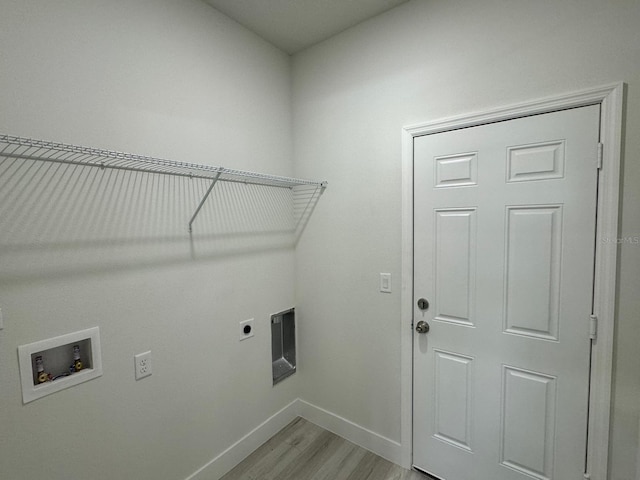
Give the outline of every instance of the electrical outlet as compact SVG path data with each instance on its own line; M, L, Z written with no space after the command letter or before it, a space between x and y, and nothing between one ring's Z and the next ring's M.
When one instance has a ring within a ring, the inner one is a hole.
M240 324L240 339L241 341L254 336L254 324L253 326L254 319L247 319L249 320L241 321Z
M134 356L135 364L135 379L139 380L148 376L152 375L151 351L146 351L148 352L141 353Z

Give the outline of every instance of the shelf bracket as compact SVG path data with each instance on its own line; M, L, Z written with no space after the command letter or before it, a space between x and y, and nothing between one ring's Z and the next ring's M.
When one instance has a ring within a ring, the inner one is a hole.
M301 231L305 224L307 219L311 212L309 210L314 208L317 201L322 194L326 188L327 182L322 182L317 185L313 193L309 198L304 208L297 221L296 231Z
M195 219L206 201L218 180L222 172L218 172L212 182L208 189L197 208L190 220L188 225L189 233L192 233L192 225Z

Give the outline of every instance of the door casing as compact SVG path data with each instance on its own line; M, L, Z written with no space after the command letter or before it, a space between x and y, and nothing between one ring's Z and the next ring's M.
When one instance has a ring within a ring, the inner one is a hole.
M589 436L587 448L587 471L593 480L607 480L611 399L617 265L617 241L619 228L618 224L622 137L622 121L625 84L620 82L591 89L499 108L483 112L453 117L402 128L402 245L401 304L401 463L406 469L412 466L413 366L413 142L414 137L571 108L597 104L601 106L600 129L600 141L603 145L602 167L598 179L598 190L594 293L594 313L598 319L597 339L593 342L589 418Z

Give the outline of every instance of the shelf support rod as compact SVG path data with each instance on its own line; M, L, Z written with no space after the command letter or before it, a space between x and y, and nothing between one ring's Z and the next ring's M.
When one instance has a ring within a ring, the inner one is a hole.
M324 191L326 187L326 182L323 182L317 185L312 194L309 198L305 206L303 211L298 220L296 227L296 230L303 223L305 219L310 206L319 199L319 197Z
M218 172L212 182L208 189L197 208L190 220L188 226L190 234L192 232L192 225L199 212L213 189L219 178L222 172Z

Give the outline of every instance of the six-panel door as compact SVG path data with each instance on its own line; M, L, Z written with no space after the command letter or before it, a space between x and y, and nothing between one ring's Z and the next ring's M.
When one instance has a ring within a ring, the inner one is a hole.
M577 480L583 477L587 429L590 343L589 332L593 282L599 107L591 106L419 137L414 142L414 298L424 297L431 303L427 310L414 309L414 324L423 319L430 324L429 334L414 334L414 465L445 480L507 480L542 479Z

